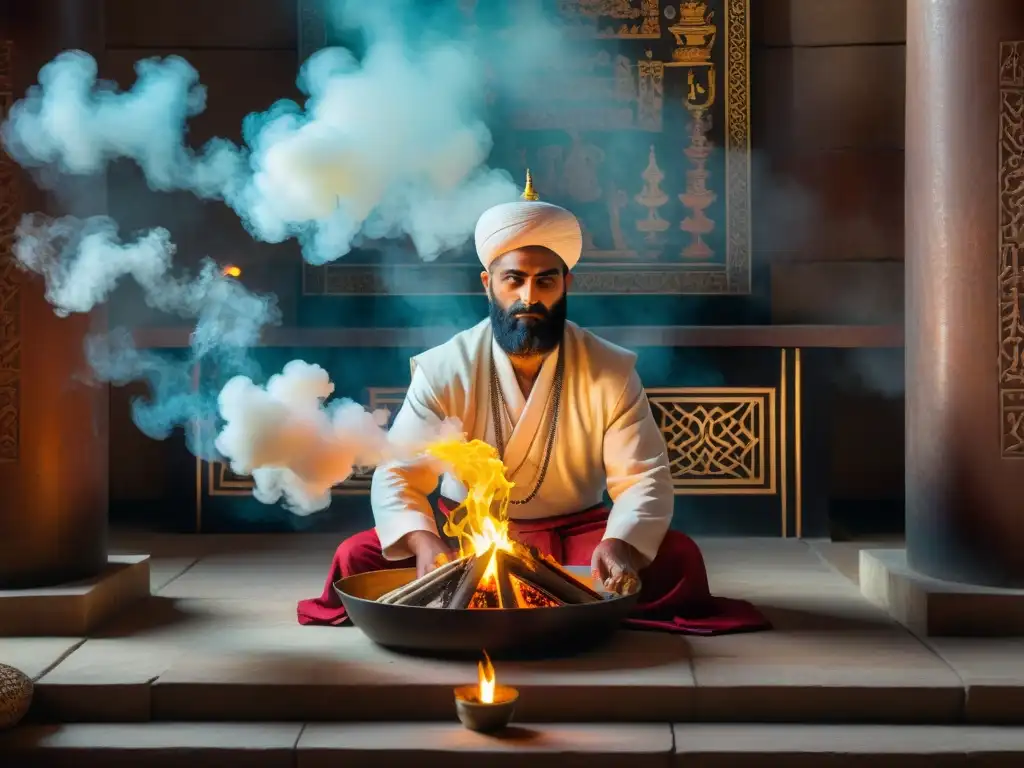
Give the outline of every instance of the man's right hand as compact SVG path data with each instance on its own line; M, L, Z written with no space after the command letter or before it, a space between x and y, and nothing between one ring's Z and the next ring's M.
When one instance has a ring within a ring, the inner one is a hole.
M436 534L426 531L415 531L408 534L406 538L406 545L412 552L416 560L417 578L421 577L430 572L451 559L453 555L451 548Z

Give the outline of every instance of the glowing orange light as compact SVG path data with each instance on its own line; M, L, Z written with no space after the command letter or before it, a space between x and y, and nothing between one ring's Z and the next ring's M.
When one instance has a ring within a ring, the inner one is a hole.
M228 277L234 278L238 278L241 276L242 272L240 268L234 265L227 265L222 271L222 275Z
M479 683L478 698L480 703L489 704L493 704L495 699L496 675L493 665L485 650L484 653L484 661L478 662L478 677Z

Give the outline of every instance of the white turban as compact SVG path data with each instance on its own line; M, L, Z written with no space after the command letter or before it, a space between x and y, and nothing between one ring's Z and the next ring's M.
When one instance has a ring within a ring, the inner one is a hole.
M545 202L527 200L497 205L484 212L478 221L475 232L475 244L479 259L486 270L495 259L513 250L531 246L542 246L556 253L570 270L579 262L582 250L582 234L580 225L576 217L564 208Z

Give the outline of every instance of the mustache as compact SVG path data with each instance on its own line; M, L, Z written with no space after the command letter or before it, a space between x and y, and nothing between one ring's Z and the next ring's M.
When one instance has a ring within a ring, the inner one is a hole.
M507 314L513 317L517 317L522 315L531 314L538 315L542 317L547 317L550 313L546 306L540 303L528 306L520 302L516 302L508 309Z

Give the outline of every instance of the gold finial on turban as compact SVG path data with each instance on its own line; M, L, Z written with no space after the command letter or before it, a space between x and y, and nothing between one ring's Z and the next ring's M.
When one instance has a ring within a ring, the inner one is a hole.
M528 201L535 201L539 200L539 196L534 189L531 171L527 168L526 175L526 185L521 198Z

